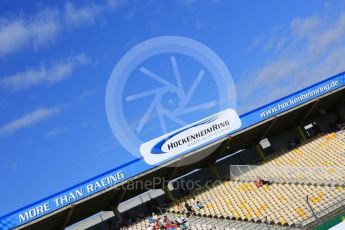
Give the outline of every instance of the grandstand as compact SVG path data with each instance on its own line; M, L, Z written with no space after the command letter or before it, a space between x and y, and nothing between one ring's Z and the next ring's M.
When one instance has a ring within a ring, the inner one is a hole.
M263 222L267 221L275 225L285 225L294 226L301 222L307 223L314 220L307 217L312 217L312 212L305 199L309 195L310 202L316 212L323 214L322 211L329 207L338 208L340 204L345 204L345 195L344 184L345 180L344 167L340 162L345 162L345 145L341 145L345 137L342 132L338 138L333 137L328 140L328 135L316 139L304 145L286 153L264 161L261 165L253 169L247 168L248 171L242 174L237 174L233 180L222 182L220 185L200 191L194 192L186 198L183 198L176 202L168 211L175 213L180 213L178 206L181 203L188 203L193 206L193 199L205 201L205 207L195 212L197 215L218 218L225 218L237 220L256 222ZM322 165L333 165L337 166L326 168L326 176L323 172L319 173L317 169L310 170L307 168ZM263 178L271 183L257 188L253 182L259 178ZM328 159L322 155L322 148L319 147L322 146L329 151ZM339 148L332 149L332 146L339 146ZM279 166L283 166L283 170L280 170ZM299 168L294 167L298 164ZM285 172L286 167L289 171ZM340 169L337 172L335 168ZM292 167L290 171L290 164ZM334 177L334 179L328 179Z
M345 202L345 191L344 186L345 178L343 161L345 163L345 131L323 135L313 139L290 151L279 153L266 159L257 166L253 167L247 166L230 166L230 174L233 180L223 180L213 186L193 191L189 194L174 201L171 207L164 211L164 215L174 218L182 215L191 222L191 229L211 229L212 225L225 229L234 229L238 228L245 229L266 229L265 225L255 225L262 223L270 224L274 228L288 229L302 227L314 222L314 217L320 218L340 208L344 208ZM199 209L194 209L192 217L184 207L186 203L193 208L196 200L202 201L203 207ZM148 226L144 219L132 225L128 229L144 229ZM257 188L254 182L258 178L263 178L271 183ZM327 157L322 153L328 152Z
M17 228L18 229L65 229L68 225L70 229L84 229L77 222L101 211L112 211L114 214L86 229L148 229L147 217L151 217L156 220L163 220L165 216L170 220L184 219L185 229L201 229L309 229L320 225L328 219L345 211L345 133L344 129L345 117L345 88L343 87L274 116L241 131L230 135L216 142L164 164L80 201ZM140 194L148 191L143 189L125 189L126 184L154 179L161 178L162 183L151 187L153 191L163 191L160 195L143 200ZM118 207L126 201L137 197L139 204L120 211ZM182 189L178 186L187 181L198 182L203 186L191 189ZM194 159L206 152L212 153L196 163ZM166 198L171 201L161 205ZM198 200L202 206L195 206ZM257 181L265 182L258 186Z

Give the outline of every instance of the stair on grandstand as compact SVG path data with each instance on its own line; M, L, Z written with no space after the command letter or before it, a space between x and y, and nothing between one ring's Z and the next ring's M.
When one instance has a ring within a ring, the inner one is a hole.
M217 227L217 229L232 230L238 229L253 230L258 230L262 229L263 230L267 229L267 225L263 223L255 223L242 221L230 220L221 219L205 217L195 216L191 216L189 217L185 217L185 218L191 227L191 229L201 229L205 228L210 229L210 227ZM281 227L283 226L271 226L270 224L270 229L274 230L293 229L292 227L288 228L287 226ZM170 219L176 219L182 215L180 215L172 213L166 213L165 215Z

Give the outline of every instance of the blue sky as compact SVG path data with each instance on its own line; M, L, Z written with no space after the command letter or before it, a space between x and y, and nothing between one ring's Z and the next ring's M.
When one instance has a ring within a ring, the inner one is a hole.
M184 36L200 41L218 54L231 71L237 91L237 109L240 114L345 70L345 3L341 1L267 1L263 4L258 1L185 0L177 1L124 1L120 0L98 1L37 1L33 3L26 1L0 0L0 147L1 151L0 166L1 187L0 194L0 215L4 214L134 159L115 139L107 121L105 110L105 91L110 74L118 60L135 45L150 38L166 35ZM137 86L148 87L142 81Z

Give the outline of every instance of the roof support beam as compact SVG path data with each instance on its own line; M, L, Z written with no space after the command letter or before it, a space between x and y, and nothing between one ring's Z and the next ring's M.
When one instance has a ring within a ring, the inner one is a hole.
M74 210L75 206L73 203L68 210L68 212L64 222L61 228L61 230L64 230L67 226L70 220Z
M265 138L266 138L266 137L271 130L274 126L276 123L278 119L277 115L276 117L275 115L269 126L263 133L261 136L260 140L257 141L260 141Z
M182 163L182 159L185 157L182 156L179 160L176 167L175 167L173 171L172 169L172 172L169 176L169 180L175 179L174 178L174 177L179 168L181 163Z
M307 143L307 139L304 132L302 127L298 125L295 125L294 128L295 133L299 138L299 140L303 143Z
M340 102L341 104L345 102L345 96L341 98Z
M114 207L116 207L117 209L117 207L122 201L122 200L124 197L126 193L126 189L124 189L120 191L120 195L118 199L116 201L114 205Z
M255 142L252 146L253 148L259 156L260 156L261 160L266 161L266 158L261 146L259 145L261 144L256 144Z
M336 107L343 105L345 102L345 96L340 96L335 104Z
M176 199L173 194L170 190L168 186L169 185L163 185L163 190L166 195L167 195L171 202L174 202Z
M113 198L111 198L112 201L110 203L108 207L104 208L103 212L104 211L112 211L118 207L118 206L122 201L122 200L124 197L126 193L126 188L125 190L124 188L114 193Z
M214 181L221 180L221 177L217 169L217 168L213 162L209 162L208 164L208 168L211 173L211 175Z
M217 154L216 152L215 157L212 157L213 161L215 161L220 157L218 156L222 156L227 149L228 151L232 138L232 136L228 136L227 140L225 140L219 148L219 152L217 149ZM213 155L212 153L211 156Z
M312 112L314 111L318 104L320 100L319 98L317 99L313 102L313 104L305 115L301 120L300 124L301 124L308 119Z
M343 121L344 119L344 117L337 111L338 107L340 107L345 104L345 96L340 96L338 101L337 99L337 103L336 101L334 108L335 107L334 111L337 118L338 119Z

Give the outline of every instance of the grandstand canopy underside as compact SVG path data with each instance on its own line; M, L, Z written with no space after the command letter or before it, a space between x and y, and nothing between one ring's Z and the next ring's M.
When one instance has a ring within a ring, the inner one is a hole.
M166 181L185 174L193 169L207 166L208 162L218 159L228 154L251 146L266 137L273 136L293 126L299 125L303 125L313 117L320 114L320 107L329 112L340 103L345 103L345 88L341 88L336 91L318 98L294 108L239 132L236 133L208 146L199 149L144 173L131 179L131 181L150 180L153 176L158 177L165 178ZM109 210L119 202L140 194L145 191L139 191L115 189L128 182L128 180L122 184L112 187L87 198L77 202L71 206L66 207L18 228L21 229L63 229L67 226L84 219L100 211ZM207 157L193 164L184 164L194 158L199 156L209 150L214 152ZM174 166L169 170L165 170L167 166ZM187 165L180 168L179 165Z

